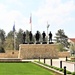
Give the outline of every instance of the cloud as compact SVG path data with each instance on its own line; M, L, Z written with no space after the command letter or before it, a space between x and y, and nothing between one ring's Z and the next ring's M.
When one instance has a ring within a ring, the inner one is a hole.
M0 4L0 28L4 29L7 33L11 30L12 30L12 28L15 20L16 27L15 25L16 29L17 31L20 27L21 28L24 30L29 29L29 18L25 17L20 11L16 10L13 9L9 11L8 8L8 6L1 3ZM18 0L16 0L16 1L17 1Z
M12 28L15 20L16 29L17 31L20 27L21 28L24 30L30 30L29 20L29 16L27 17L28 14L32 12L32 21L33 29L34 33L37 29L40 31L46 30L47 21L53 26L52 30L55 32L56 30L54 29L58 29L58 25L62 26L63 24L65 25L70 23L71 25L71 22L75 22L75 18L74 14L71 13L75 13L75 4L74 0L67 0L63 2L62 1L64 0L37 0L39 1L36 5L36 1L32 0L35 2L30 3L29 0L28 1L28 2L25 0L5 0L4 2L0 2L0 28L4 29L7 33L11 30L12 30ZM50 27L51 29L51 26Z
M24 4L20 1L22 0L6 0L6 3L9 4L13 4L14 7L14 4L21 6Z
M41 24L47 22L48 21L54 24L55 23L57 25L61 25L66 21L64 20L68 18L67 17L71 18L69 17L71 14L75 9L75 7L74 0L69 0L63 3L62 4L62 0L45 0L44 4L43 4L40 6L39 6L38 10L34 12L34 15L37 16L39 25L41 22ZM70 19L69 18L69 20L70 20Z
M5 5L4 4L0 4L0 9L1 11L5 9Z

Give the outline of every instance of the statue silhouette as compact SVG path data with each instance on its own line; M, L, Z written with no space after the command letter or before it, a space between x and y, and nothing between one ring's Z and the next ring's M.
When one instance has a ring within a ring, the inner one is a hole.
M30 30L29 37L31 43L32 40L32 32Z
M40 35L38 30L35 36L37 43L39 41Z
M49 37L49 42L52 42L52 34L50 30Z
M45 37L46 35L44 30L42 34L43 38L43 41L45 41Z

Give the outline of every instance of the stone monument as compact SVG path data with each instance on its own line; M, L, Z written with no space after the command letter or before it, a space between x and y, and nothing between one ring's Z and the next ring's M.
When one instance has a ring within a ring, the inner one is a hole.
M24 59L38 59L40 56L41 59L46 58L48 59L53 58L58 58L58 45L54 44L20 44L19 47L19 58Z

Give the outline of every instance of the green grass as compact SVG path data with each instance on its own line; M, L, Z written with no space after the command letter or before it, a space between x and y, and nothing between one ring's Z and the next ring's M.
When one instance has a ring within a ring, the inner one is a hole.
M32 63L0 63L0 75L57 75L55 74L54 73L43 68L39 66Z

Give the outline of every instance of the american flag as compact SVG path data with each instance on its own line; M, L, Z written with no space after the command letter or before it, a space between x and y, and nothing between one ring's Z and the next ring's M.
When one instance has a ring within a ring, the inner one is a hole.
M47 27L48 29L50 25L49 25L47 21Z

